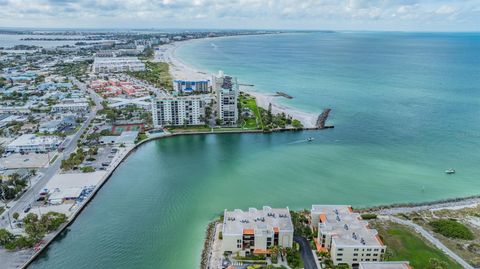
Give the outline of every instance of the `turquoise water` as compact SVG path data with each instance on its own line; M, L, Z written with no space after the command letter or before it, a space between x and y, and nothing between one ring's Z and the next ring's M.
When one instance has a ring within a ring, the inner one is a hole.
M183 46L178 53L185 61L203 69L213 71L220 68L239 77L242 81L255 84L257 90L273 92L280 89L294 96L293 100L282 100L286 104L316 113L326 106L334 108L331 120L337 127L327 131L271 134L211 135L176 137L149 143L139 148L123 163L63 237L55 241L45 254L33 264L32 268L198 268L206 223L225 209L270 206L288 206L293 209L308 208L313 203L345 203L357 206L402 202L415 202L479 194L480 128L480 34L337 33L333 34L307 34L264 36L202 40ZM442 171L453 166L458 173L450 177ZM316 138L312 143L304 142L309 135Z

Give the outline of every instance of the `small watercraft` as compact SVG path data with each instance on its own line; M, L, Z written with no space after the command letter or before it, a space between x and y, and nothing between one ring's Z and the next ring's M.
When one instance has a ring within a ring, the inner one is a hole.
M315 139L312 137L310 137L306 140L309 142L313 141Z
M452 168L445 170L445 173L448 174L454 174L456 171Z

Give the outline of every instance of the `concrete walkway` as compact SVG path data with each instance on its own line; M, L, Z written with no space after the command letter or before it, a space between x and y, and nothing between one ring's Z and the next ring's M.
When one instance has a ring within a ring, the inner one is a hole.
M452 251L436 238L426 230L422 227L410 221L405 220L392 216L387 216L385 218L397 223L404 225L406 225L412 227L415 231L419 233L430 242L445 253L462 266L467 269L474 269L474 267L473 267L463 259Z

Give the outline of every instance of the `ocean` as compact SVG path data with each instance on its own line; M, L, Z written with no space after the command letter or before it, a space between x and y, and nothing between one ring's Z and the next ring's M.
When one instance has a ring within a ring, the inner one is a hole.
M335 33L306 33L253 36L197 40L178 49L177 56L198 69L214 72L220 69L239 78L242 82L255 85L254 90L264 92L282 91L292 95L293 99L277 99L280 103L317 114L326 106L333 109L329 122L335 125L334 129L293 133L226 135L204 135L169 138L145 144L135 151L119 168L63 236L57 239L30 268L198 268L206 224L226 209L271 206L295 209L310 208L312 204L350 204L355 207L394 203L417 202L475 195L480 193L480 33L395 33L339 32ZM456 168L457 174L447 176L444 172L448 168ZM309 136L316 138L313 142L305 142Z

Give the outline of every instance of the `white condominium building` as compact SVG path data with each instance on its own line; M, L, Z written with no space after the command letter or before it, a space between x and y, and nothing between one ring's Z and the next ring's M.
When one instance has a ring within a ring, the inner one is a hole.
M380 239L376 230L368 228L368 222L361 220L359 213L353 213L351 206L341 205L313 205L311 212L311 224L313 229L318 230L318 237L315 241L319 252L329 252L335 265L346 263L353 267L357 268L360 262L376 262L381 261L386 249L386 247Z
M292 247L294 230L289 210L288 208L272 208L265 205L262 210L251 208L247 211L236 209L232 211L224 210L224 220L222 230L223 241L222 244L222 250L227 252L236 253L243 256L247 255L264 254L270 254L269 248L275 246L286 247Z
M136 57L95 57L93 67L94 72L99 73L119 72L136 71L145 71L145 64Z
M61 143L63 141L59 137L53 136L37 136L33 134L24 134L16 139L6 146L5 150L8 152L23 152L27 153L32 152L46 152L55 150Z
M407 261L398 261L400 262L394 261L390 261L392 262L361 262L359 265L358 269L412 269L412 268Z
M205 124L205 104L209 98L205 96L180 96L176 97L160 97L152 100L152 116L154 125L157 129L166 126L198 125L202 125Z
M237 79L233 77L225 75L222 71L218 71L220 72L212 77L212 87L216 95L217 99L217 104L218 118L222 121L222 125L236 126L238 119L238 110L237 103L239 91L239 87Z

